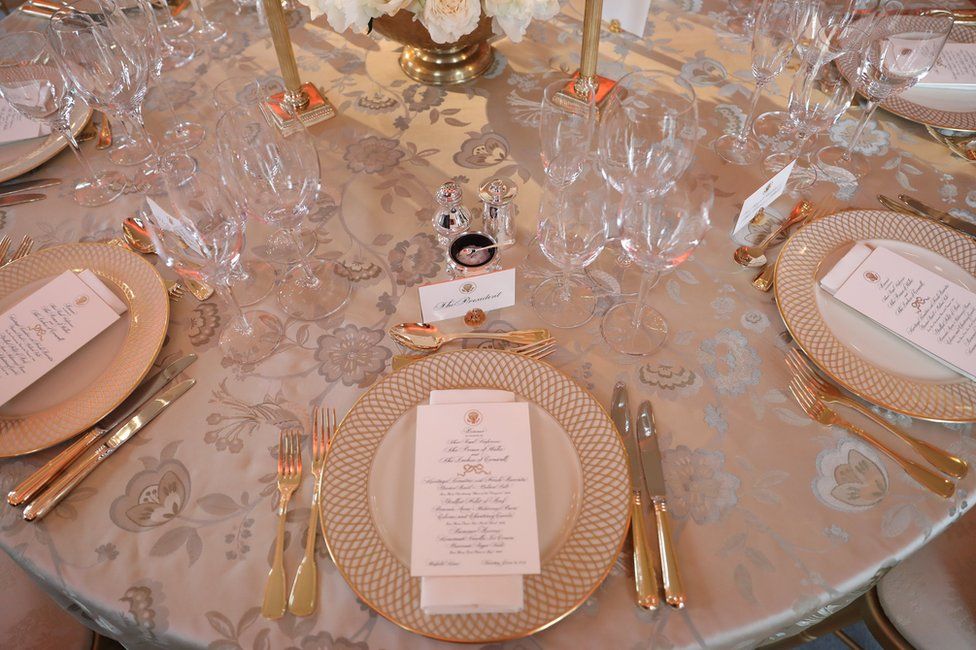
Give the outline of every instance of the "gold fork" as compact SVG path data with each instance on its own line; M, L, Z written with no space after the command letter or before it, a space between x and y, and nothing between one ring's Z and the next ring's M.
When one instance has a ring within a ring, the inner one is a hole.
M31 251L34 243L32 238L28 235L24 235L23 239L17 249L16 248L9 260L4 263L0 263L0 266L5 266L28 255Z
M547 357L555 351L556 347L556 339L551 337L537 342L504 349L507 351L515 352L534 359L541 359ZM394 371L398 370L416 361L427 358L433 355L395 355L392 360L391 366Z
M283 559L283 548L287 508L290 498L301 482L302 468L300 433L295 428L281 432L279 441L277 486L280 496L278 511L278 521L273 563L268 575L261 613L265 618L274 619L280 618L285 614L287 605L287 590Z
M3 266L3 261L11 244L11 240L9 235L4 235L0 240L0 266Z
M905 472L917 482L943 498L951 498L956 486L949 480L902 456L860 428L850 423L838 415L815 396L795 375L790 381L789 390L807 415L816 422L827 426L835 425L843 428L877 448L902 467Z
M889 431L910 446L930 464L945 474L962 479L968 473L968 463L963 460L936 446L912 436L889 423L885 419L844 394L836 387L815 374L809 364L796 349L792 349L786 357L787 364L798 378L823 402L835 404L842 404L861 413Z
M311 510L305 546L305 553L297 571L289 599L289 611L296 616L308 616L314 612L316 603L317 575L315 560L315 545L317 537L320 495L322 483L325 456L335 432L337 419L335 408L326 409L318 408L313 411L312 428L312 473L314 478Z
M171 303L178 303L187 292L181 282L177 281L166 282L167 292Z

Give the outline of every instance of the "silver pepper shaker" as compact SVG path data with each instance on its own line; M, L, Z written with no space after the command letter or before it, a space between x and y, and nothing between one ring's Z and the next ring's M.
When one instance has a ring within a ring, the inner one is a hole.
M455 181L447 181L440 186L435 194L435 199L438 207L432 219L433 228L437 234L440 245L445 246L456 236L468 230L471 220L470 212L462 204L462 192L460 186Z
M479 197L483 205L482 215L484 231L497 240L499 246L508 246L515 243L515 220L516 208L514 200L519 190L515 185L502 178L496 178L487 180L480 188Z

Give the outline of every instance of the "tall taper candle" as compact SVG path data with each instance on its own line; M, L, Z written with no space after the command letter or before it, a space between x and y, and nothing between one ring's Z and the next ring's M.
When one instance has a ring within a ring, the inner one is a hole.
M281 0L263 0L267 15L267 19L280 69L284 80L286 90L285 95L286 101L292 104L293 108L303 108L308 102L308 96L304 93L289 33Z

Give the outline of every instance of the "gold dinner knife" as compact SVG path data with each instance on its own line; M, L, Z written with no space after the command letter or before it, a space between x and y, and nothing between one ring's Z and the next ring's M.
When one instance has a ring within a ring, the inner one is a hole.
M957 230L972 237L976 237L976 225L954 216L946 212L928 205L906 194L900 194L898 197L901 202L920 215L934 220L944 225Z
M24 479L15 489L8 493L7 500L10 505L19 506L30 501L59 474L63 471L88 448L104 435L112 430L130 416L156 393L198 359L196 354L191 353L174 361L158 372L146 379L117 407L69 446L55 456L43 466Z
M646 471L645 478L647 490L653 504L657 527L665 600L668 605L677 609L683 608L686 603L686 598L679 575L676 555L672 539L670 515L667 505L666 485L664 480L662 459L650 402L644 401L639 407L637 424L641 439L639 443L642 466Z
M642 486L645 482L631 416L626 385L619 381L614 388L611 407L611 416L625 445L630 466L630 476L632 488L631 513L631 530L634 558L636 601L641 608L653 610L657 608L660 602L656 575L650 543L647 537L642 496Z
M145 405L122 426L109 436L105 443L86 452L60 476L35 500L28 505L23 514L25 520L32 521L43 517L102 462L124 443L194 385L196 380L188 379L164 391Z

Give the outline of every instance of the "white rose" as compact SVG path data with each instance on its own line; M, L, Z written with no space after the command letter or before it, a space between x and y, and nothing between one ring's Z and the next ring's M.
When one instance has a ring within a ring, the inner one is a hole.
M384 14L391 15L411 4L412 0L303 0L308 7L313 20L325 12L329 24L338 32L342 32L352 27L359 31L365 31L370 20Z
M485 10L486 14L493 17L502 31L514 42L520 42L531 19L548 19L555 15L559 9L558 0L485 0Z
M460 37L473 31L479 22L481 11L481 5L479 0L426 0L423 12L423 23L427 29L433 41L444 44L456 42Z

